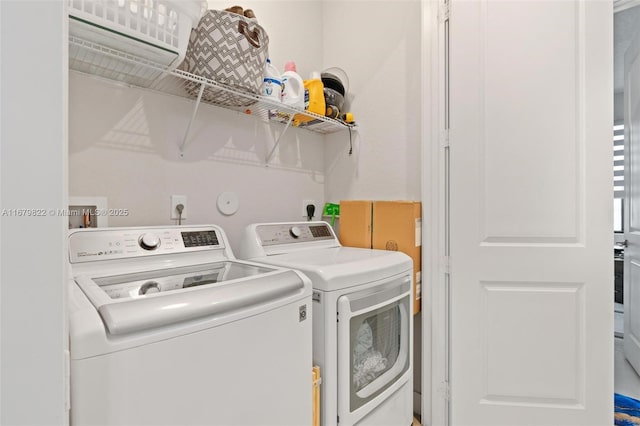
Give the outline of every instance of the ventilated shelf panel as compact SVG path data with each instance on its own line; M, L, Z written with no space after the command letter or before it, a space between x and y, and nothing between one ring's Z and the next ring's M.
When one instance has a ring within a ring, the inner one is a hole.
M316 133L329 134L356 126L310 112L285 106L281 104L242 90L224 85L218 82L177 69L169 71L165 66L72 36L69 39L69 65L71 69L84 73L89 74L139 87L186 98L247 114L265 121L274 121L305 129ZM297 120L304 116L308 120Z

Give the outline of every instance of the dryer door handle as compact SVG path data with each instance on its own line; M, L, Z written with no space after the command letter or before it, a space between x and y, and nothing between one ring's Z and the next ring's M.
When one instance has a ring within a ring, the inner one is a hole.
M405 296L411 292L411 278L408 276L399 280L388 283L375 288L373 292L365 291L346 296L349 302L349 310L354 316L359 313L368 311L392 302Z

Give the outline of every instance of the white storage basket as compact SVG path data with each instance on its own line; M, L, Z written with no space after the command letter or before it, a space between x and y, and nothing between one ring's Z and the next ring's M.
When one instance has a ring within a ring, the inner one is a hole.
M172 70L183 61L188 46L191 29L197 25L206 8L206 1L196 0L68 0L69 26L70 36L84 40L140 58L147 60ZM127 64L114 62L113 67L126 70Z

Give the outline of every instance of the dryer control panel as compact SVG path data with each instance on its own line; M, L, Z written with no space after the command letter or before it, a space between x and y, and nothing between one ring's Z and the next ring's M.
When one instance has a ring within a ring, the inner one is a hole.
M318 241L337 240L330 226L324 222L298 222L294 223L266 224L256 226L256 232L262 246L268 246L297 243L306 243Z

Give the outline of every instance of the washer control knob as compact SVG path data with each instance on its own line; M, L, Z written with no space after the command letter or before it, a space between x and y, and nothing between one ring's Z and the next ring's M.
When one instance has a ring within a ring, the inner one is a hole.
M140 287L138 294L141 295L156 293L160 292L160 288L158 283L154 281L148 281Z
M156 235L152 233L145 233L140 236L138 241L140 246L141 247L146 250L153 250L157 249L160 245L160 238Z
M292 226L289 231L290 235L294 238L299 238L302 234L302 230L297 226Z

